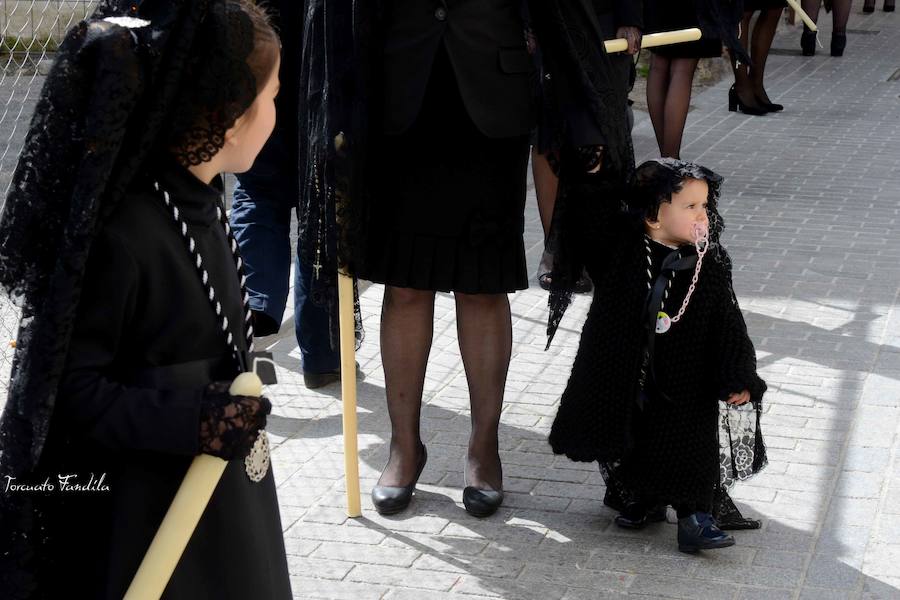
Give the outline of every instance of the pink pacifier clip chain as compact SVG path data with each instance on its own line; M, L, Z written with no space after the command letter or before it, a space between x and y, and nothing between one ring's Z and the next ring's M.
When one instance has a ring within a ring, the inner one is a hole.
M675 316L671 318L671 323L677 323L684 314L697 284L703 260L709 246L709 233L707 227L699 224L695 224L693 230L694 240L694 244L697 250L697 261L692 278L691 283L680 308Z

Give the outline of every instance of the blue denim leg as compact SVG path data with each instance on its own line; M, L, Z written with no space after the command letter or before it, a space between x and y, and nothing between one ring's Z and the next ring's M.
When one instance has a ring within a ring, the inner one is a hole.
M295 304L295 330L305 372L321 373L338 369L340 365L339 350L330 348L329 317L324 307L315 305L309 295L313 271L312 266L302 265L298 255L295 260L294 300Z
M286 152L289 136L278 127L257 158L251 170L238 176L231 216L231 222L244 261L251 308L263 312L280 324L286 305L291 264L290 231L291 212L296 206L299 195L296 163L291 164L290 153ZM300 349L303 369L308 372L325 372L339 368L339 352L330 348L328 315L324 308L313 305L308 295L313 268L302 267L298 257L295 261L294 313L295 331Z
M235 187L231 215L231 223L244 263L251 309L267 314L279 324L282 320L288 295L291 256L290 239L290 223L293 200L280 192L276 179L261 176L251 171L237 176L238 181Z

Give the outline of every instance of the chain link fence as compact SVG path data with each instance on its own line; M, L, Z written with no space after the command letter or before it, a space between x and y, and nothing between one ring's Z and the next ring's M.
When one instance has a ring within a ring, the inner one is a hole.
M92 13L99 0L0 0L0 93L0 199L0 211L5 203L19 154L46 75L52 63L55 51L69 29ZM4 295L0 295L0 406L5 404L19 318L19 309Z

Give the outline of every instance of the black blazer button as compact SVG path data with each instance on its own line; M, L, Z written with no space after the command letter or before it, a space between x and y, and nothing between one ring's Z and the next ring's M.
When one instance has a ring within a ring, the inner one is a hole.
M446 8L442 7L437 7L434 12L434 17L439 21L445 21L447 17L447 12Z

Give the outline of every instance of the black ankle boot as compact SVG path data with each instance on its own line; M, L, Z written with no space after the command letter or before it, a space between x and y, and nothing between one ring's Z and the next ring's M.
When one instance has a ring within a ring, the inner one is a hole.
M883 9L884 12L894 12L895 10L895 0L884 0ZM874 5L873 8L874 10Z
M666 518L666 506L657 506L648 510L645 505L638 503L632 503L625 507L618 516L614 520L617 526L628 529L642 529L651 523L664 521Z
M781 104L771 102L767 100L763 100L760 96L756 96L756 99L759 106L768 112L781 112L785 107Z
M427 453L426 446L421 445L420 460L416 474L412 482L405 486L374 486L371 493L372 502L377 512L382 515L391 515L402 511L406 509L410 503L417 483L427 461Z
M875 0L865 0L862 11L864 13L873 13L875 10Z
M803 56L815 56L816 44L817 33L810 30L805 26L801 37L801 47Z
M831 56L835 57L839 57L843 56L844 50L846 46L846 34L833 33L831 43Z
M679 518L678 523L677 539L679 551L687 553L695 553L700 550L724 548L734 545L735 541L733 537L720 530L708 513L698 512L684 518Z

